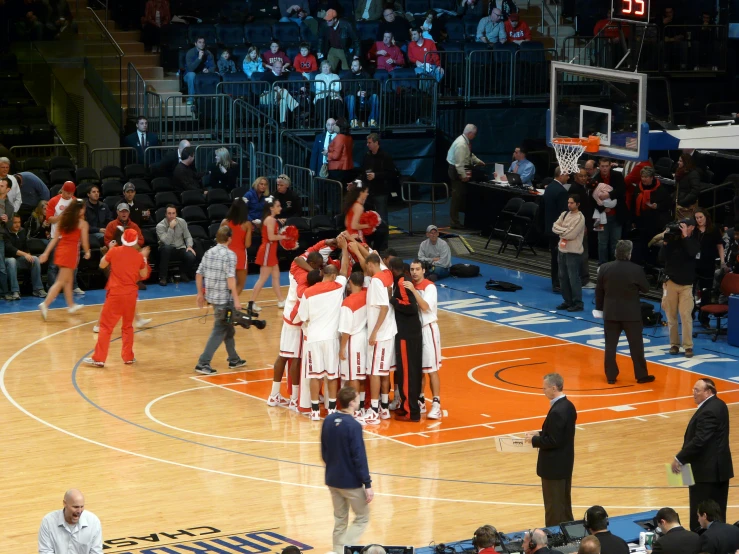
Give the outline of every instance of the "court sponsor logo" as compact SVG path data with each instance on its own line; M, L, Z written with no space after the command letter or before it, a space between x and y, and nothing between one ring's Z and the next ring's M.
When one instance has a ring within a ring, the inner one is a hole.
M303 551L312 550L314 547L275 532L266 530L235 533L228 533L210 525L175 530L174 532L156 532L140 536L132 536L104 541L103 550L113 549L116 554L234 554L278 554L287 546L294 545Z

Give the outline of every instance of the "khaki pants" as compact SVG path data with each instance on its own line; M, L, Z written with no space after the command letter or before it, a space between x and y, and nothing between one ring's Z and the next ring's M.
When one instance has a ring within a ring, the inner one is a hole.
M350 65L347 60L346 55L344 50L337 48L329 48L327 59L330 64L333 71L337 71L339 64L341 65L341 69L349 71Z
M369 522L370 509L365 497L364 488L350 489L341 489L329 487L331 494L334 511L333 551L339 554L343 553L343 545L357 545L358 541ZM350 506L355 515L354 521L348 527L349 512Z
M292 112L299 104L288 91L281 87L279 94L273 90L261 94L260 99L260 105L267 106L276 105L279 110L279 119L280 123L285 123L286 121L288 111Z
M662 307L666 314L668 325L670 342L671 346L680 346L678 320L678 313L682 327L682 347L685 349L693 349L692 330L693 326L692 313L694 302L692 290L692 285L679 285L671 281L667 281L663 286L663 290Z

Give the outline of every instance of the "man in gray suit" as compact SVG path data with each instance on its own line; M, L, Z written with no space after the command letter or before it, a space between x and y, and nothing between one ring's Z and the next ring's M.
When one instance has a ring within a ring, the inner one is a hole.
M605 349L605 372L609 384L615 384L619 371L616 359L616 351L621 332L625 332L634 366L634 372L638 383L649 383L655 380L654 376L648 374L644 352L642 332L643 328L639 293L645 293L650 289L642 267L630 261L633 245L631 241L622 240L617 243L615 252L616 260L602 265L599 269L595 293L596 307L593 314L604 319Z

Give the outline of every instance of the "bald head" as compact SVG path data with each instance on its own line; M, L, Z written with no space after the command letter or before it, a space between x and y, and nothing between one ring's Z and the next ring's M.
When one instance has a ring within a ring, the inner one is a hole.
M338 275L338 271L336 267L328 263L323 269L324 281L331 281L335 280Z
M601 554L601 547L599 539L593 535L589 535L582 539L578 550L578 554Z
M473 140L476 136L477 132L477 127L473 124L467 124L464 129L463 133L469 140Z
M185 139L181 140L178 146L178 151L181 156L183 150L187 147L190 147L191 145L189 141Z
M548 544L548 538L545 532L541 529L535 529L532 534L532 542L536 545L537 549L540 547L546 547Z
M63 513L66 522L71 525L76 525L79 521L81 515L84 510L84 496L78 489L70 489L65 493L63 501Z

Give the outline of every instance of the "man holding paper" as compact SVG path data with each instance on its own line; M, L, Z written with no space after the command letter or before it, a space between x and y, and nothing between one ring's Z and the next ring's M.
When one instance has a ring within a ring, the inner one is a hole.
M707 378L697 380L693 388L693 398L698 407L687 427L682 448L671 463L673 473L679 473L685 464L691 464L695 484L689 487L690 519L690 529L695 531L699 526L697 511L699 503L705 500L715 500L721 509L720 520L725 521L728 498L729 480L734 476L732 459L729 444L729 416L728 409L724 401L718 398L714 380Z

